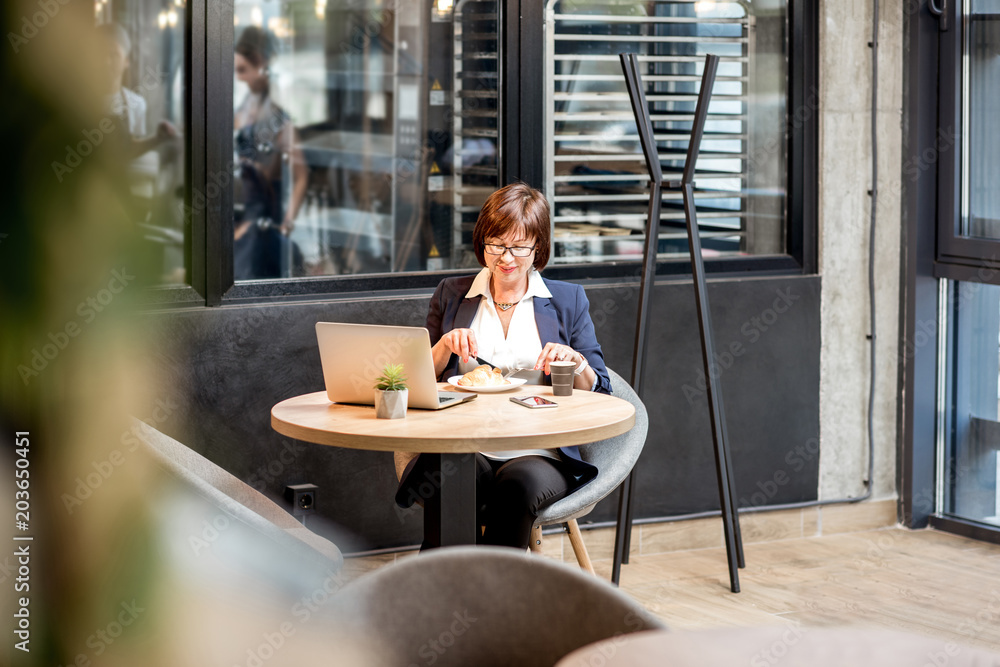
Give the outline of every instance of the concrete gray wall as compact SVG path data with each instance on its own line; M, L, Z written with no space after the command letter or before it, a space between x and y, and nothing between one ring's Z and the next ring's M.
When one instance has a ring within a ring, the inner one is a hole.
M871 97L871 0L839 0L820 2L820 181L819 267L823 280L821 319L822 342L820 392L821 455L819 495L821 499L856 497L864 493L867 474L867 403L869 376L868 246L872 147L870 139ZM877 360L874 422L875 458L874 498L895 496L898 327L900 241L901 227L900 201L903 50L902 37L903 12L915 4L897 0L880 1L878 117L879 170L875 274L876 294Z

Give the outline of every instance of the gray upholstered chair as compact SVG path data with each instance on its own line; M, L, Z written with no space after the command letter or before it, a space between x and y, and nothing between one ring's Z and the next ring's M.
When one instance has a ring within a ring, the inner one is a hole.
M534 526L530 542L531 551L541 551L542 525L564 524L577 558L582 568L595 573L576 519L589 513L597 503L617 488L634 467L644 446L648 428L648 417L645 407L628 382L608 368L613 394L632 403L636 410L635 425L626 433L609 439L579 446L581 457L599 468L598 476L582 488L542 510ZM397 479L401 479L403 470L414 454L396 452L394 458Z
M479 667L506 665L549 667L577 647L625 633L664 628L663 623L631 598L605 582L555 561L507 548L489 547L449 547L402 559L349 583L329 600L335 624L353 635L374 637L388 654L386 664L475 665Z
M617 488L630 472L637 461L645 443L648 427L648 417L645 407L628 382L612 370L608 368L613 394L630 402L636 407L635 426L624 434L606 440L580 446L581 458L597 467L599 471L598 476L592 481L573 493L542 510L535 523L530 544L533 551L541 551L541 526L563 523L566 529L580 566L593 574L593 568L576 519L589 513L597 503Z
M160 465L183 485L193 491L211 506L246 526L252 531L268 537L280 549L283 545L290 554L302 555L326 571L338 572L343 564L343 557L336 545L306 528L291 516L289 512L253 488L222 468L181 443L133 417L131 431Z

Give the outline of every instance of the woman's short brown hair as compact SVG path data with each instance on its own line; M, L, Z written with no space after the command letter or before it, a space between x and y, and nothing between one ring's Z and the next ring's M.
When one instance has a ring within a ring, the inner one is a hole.
M267 66L276 54L275 40L272 34L265 29L251 25L242 30L234 47L234 51L246 59L252 65L259 68Z
M485 240L489 238L500 238L512 231L522 231L526 237L536 238L536 250L533 267L540 272L547 264L550 254L550 215L548 202L540 191L522 183L513 183L498 190L489 196L481 209L473 233L473 244L476 255L481 265L486 266L484 254Z

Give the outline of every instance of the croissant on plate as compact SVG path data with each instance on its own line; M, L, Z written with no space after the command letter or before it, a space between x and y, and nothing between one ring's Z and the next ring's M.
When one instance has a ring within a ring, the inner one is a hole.
M461 386L474 386L479 387L509 384L509 381L505 379L499 369L491 367L487 365L481 365L466 374L457 382Z

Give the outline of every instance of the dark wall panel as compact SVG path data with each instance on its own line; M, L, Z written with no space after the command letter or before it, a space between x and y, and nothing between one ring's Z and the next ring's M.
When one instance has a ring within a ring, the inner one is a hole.
M319 514L306 525L333 538L347 551L419 543L421 510L401 511L393 506L395 478L390 454L339 449L288 440L270 429L270 406L285 398L322 389L323 383L313 326L318 321L423 325L429 295L159 312L146 316L157 367L162 371L157 399L178 406L165 422L154 424L277 500L286 484L317 483ZM766 505L816 499L818 483L819 300L820 280L816 276L710 282L709 294L716 331L717 371L722 382L741 505ZM636 517L663 516L718 508L718 503L692 284L667 282L654 288L646 395L651 417L650 437L638 468ZM627 378L630 373L638 288L627 285L588 286L592 316L609 365ZM609 497L588 518L591 522L614 519L615 501Z
M721 382L740 505L770 505L816 499L818 490L819 382L820 329L819 324L820 280L816 276L710 282L708 292L715 333L716 358L712 369ZM645 449L636 470L636 517L670 516L719 508L705 381L692 284L684 282L659 285L653 293L650 343L647 351L645 401L650 414L650 430ZM595 325L610 366L630 377L637 295L620 290L590 290ZM594 521L614 520L617 498L608 498L587 519Z

